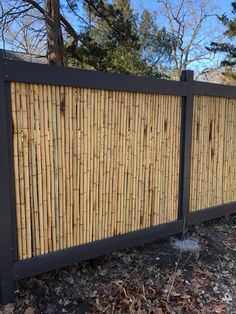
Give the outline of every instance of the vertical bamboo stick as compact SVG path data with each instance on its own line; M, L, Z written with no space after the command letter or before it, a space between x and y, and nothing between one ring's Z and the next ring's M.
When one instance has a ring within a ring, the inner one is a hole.
M130 134L129 139L129 156L128 171L129 175L128 192L128 231L132 231L134 227L134 223L133 204L133 191L134 171L134 151L135 145L134 147L135 133L135 117L136 113L135 108L135 100L134 93L130 93L129 117L129 130Z
M17 123L19 135L18 145L19 163L19 171L20 193L21 215L22 242L22 259L28 258L27 257L27 252L26 221L25 206L25 202L24 171L23 150L22 129L22 114L21 93L21 84L17 83L16 84L16 105L17 119Z
M76 171L78 194L77 196L78 200L78 204L77 225L77 229L78 227L77 234L77 245L81 244L82 236L82 216L81 195L81 188L82 190L81 183L81 179L82 175L81 168L81 152L82 148L81 141L82 141L81 136L82 132L81 127L81 89L77 89L77 107L76 118L77 122L76 125L77 131L76 129L77 147L77 155L78 153L77 160L77 173Z
M51 196L51 167L50 160L49 139L50 141L49 135L48 114L48 108L51 109L47 106L49 106L48 101L48 90L46 85L43 85L43 104L42 109L43 113L44 125L44 132L45 140L44 138L45 150L46 174L47 194L47 214L48 234L47 232L48 240L48 252L52 252L53 248L52 241L52 217Z
M117 235L117 197L118 167L118 162L117 157L118 152L117 148L118 140L118 115L117 96L117 92L113 92L113 106L114 110L113 139L113 171L112 192L112 235Z
M26 224L26 230L27 252L27 256L29 259L32 255L31 238L31 220L30 203L30 199L29 172L29 149L28 151L29 144L28 127L28 123L26 97L26 86L25 84L21 84L22 92L21 98L22 108L22 129L23 135L22 133L23 139L23 160L24 166L23 171L24 171L25 199Z
M52 100L51 87L47 85L48 108L48 117L49 141L48 146L49 144L49 149L50 169L50 185L51 199L50 201L51 205L51 209L48 214L49 216L48 218L51 223L52 235L52 245L53 251L56 251L57 249L56 219L55 208L55 185L54 164L54 156L53 149L54 139L53 124L54 126L52 115L53 114L52 107Z
M60 89L57 85L54 90L55 94L55 109L54 107L55 115L56 133L56 144L57 152L55 158L57 161L57 171L58 175L57 190L57 224L58 222L57 231L57 235L59 243L59 248L62 249L64 248L64 244L63 223L63 173L62 157L63 153L62 144L62 135L61 116L61 112L64 108L63 99L60 98Z
M132 113L133 117L133 132L132 145L133 149L132 160L132 175L133 173L132 180L132 193L131 191L132 199L132 204L131 215L132 227L131 231L137 230L136 229L136 217L134 216L137 216L135 210L136 212L137 204L136 195L137 175L137 141L138 133L137 131L138 127L137 123L138 117L138 110L139 108L137 100L137 94L133 93L133 109Z
M87 228L88 242L92 241L93 239L93 204L93 152L93 111L94 91L90 90L88 90L88 141L88 155L87 159L88 171L88 192L87 207L88 223Z
M47 121L43 122L45 118L44 113L43 92L42 85L38 85L39 99L39 112L40 136L39 141L40 139L41 157L41 161L42 181L42 197L43 217L44 241L45 254L46 252L47 254L49 250L48 243L48 232L47 201L47 187L46 170L46 166L45 145L45 129L44 125Z
M18 113L16 107L17 105L16 100L17 102L16 93L16 86L14 82L12 82L11 85L11 94L12 110L13 132L13 146L14 162L15 184L16 211L17 225L17 229L18 251L18 257L20 260L23 258L22 247L22 235L21 214L21 207L20 192L20 188L19 167L19 161L18 154L19 146L18 142L20 138L20 135L18 127L17 118Z
M31 127L30 129L31 122L30 97L30 85L26 83L26 102L27 118L28 138L28 155L29 175L29 188L30 194L29 192L30 206L30 210L31 230L31 241L32 253L31 251L32 256L36 256L36 239L35 224L33 212L33 205L34 207L33 200L33 194L32 165L32 161L31 142Z
M112 236L114 231L113 228L114 214L115 209L113 199L113 188L114 160L114 154L115 134L115 127L114 129L115 123L115 111L116 113L114 102L114 95L112 91L108 91L109 103L109 107L111 111L111 119L110 132L111 136L110 141L110 157L111 163L109 171L109 235ZM101 111L98 111L98 115L99 113Z

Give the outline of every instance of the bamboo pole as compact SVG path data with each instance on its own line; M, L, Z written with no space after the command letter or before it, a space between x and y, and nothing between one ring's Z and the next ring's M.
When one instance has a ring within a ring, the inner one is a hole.
M103 190L104 210L104 229L103 238L107 238L110 234L108 227L109 217L108 197L109 189L109 177L110 171L109 167L110 163L110 154L109 143L110 127L109 123L110 113L109 102L108 95L107 91L104 91L105 117L105 125L104 144L105 142L104 151L104 171Z
M82 216L81 195L81 188L82 190L81 183L81 179L82 175L81 168L81 153L82 149L81 140L82 142L81 136L82 132L81 127L81 89L77 89L77 110L76 114L77 114L76 118L77 122L76 126L77 128L76 132L77 144L77 152L78 156L77 157L77 171L76 175L77 179L77 184L78 192L77 190L78 196L77 194L78 200L78 205L77 224L77 229L78 227L77 234L77 245L82 243Z
M57 171L58 175L57 190L57 224L58 222L57 229L57 235L59 244L58 245L60 249L64 249L64 243L63 222L63 218L64 220L63 213L63 167L62 163L63 157L64 151L63 153L62 139L61 110L64 110L60 108L63 106L63 97L61 100L60 93L60 89L57 85L54 90L55 94L55 107L54 109L55 113L56 131L57 129L56 140L56 144L57 152L55 156L55 158L57 161Z
M73 97L73 92L72 87L69 87L68 94L69 92L68 104L69 112L68 116L69 120L69 191L70 195L69 210L69 226L70 234L69 232L70 243L70 247L74 246L73 245L73 163L73 147L72 149L73 141L73 136L72 121L72 117Z
M36 255L36 240L35 223L33 215L33 189L32 184L33 186L32 173L32 161L31 142L31 127L30 129L31 122L30 117L31 119L30 100L30 88L29 84L26 84L26 102L27 120L28 140L28 157L29 177L29 191L30 211L31 231L31 251L32 249L31 255L34 256Z
M118 159L117 161L118 155L118 151L117 147L118 143L118 119L117 92L113 92L113 97L114 115L113 136L113 172L112 193L112 235L117 235L117 197L118 167Z
M70 130L69 115L70 111L69 106L70 108L69 88L65 86L65 179L66 207L66 224L67 222L66 229L66 246L67 248L71 246L71 231L70 224L71 226L70 207L71 203L70 196L71 198L70 187Z
M24 209L25 213L24 213L26 221L26 255L27 257L31 257L31 227L30 206L29 175L29 165L28 160L29 156L28 147L29 138L28 133L28 126L27 128L28 120L27 116L26 95L26 89L25 84L21 84L21 99L22 121L22 130L21 128L22 136L22 160L22 181L24 181L24 191L22 191L24 194L24 198L25 200L24 205Z
M24 173L24 168L23 155L22 124L22 115L21 94L21 84L17 83L16 84L16 102L17 122L19 138L18 141L19 168L19 172L20 194L21 216L21 220L22 242L22 259L28 258L27 257L27 250L26 229L26 223L25 204L25 200Z
M133 97L133 93L131 93L129 99L129 132L127 142L128 140L129 145L128 166L128 171L127 169L128 175L128 180L127 201L127 229L128 231L132 231L132 193L133 173L133 146L134 126L134 119L133 114L134 106Z
M63 238L63 245L62 243L63 248L67 248L67 213L66 190L66 161L65 146L67 139L65 133L65 113L67 105L65 93L65 87L60 86L59 90L60 96L60 116L61 134L61 165L62 171L61 169L62 183L62 188L61 186L62 194L62 199L61 197L62 205L62 210L61 208L63 219L63 227L62 225L63 231L62 230Z
M77 185L77 180L78 172L77 174L78 166L77 164L78 160L78 155L77 134L77 120L76 122L77 116L76 112L77 110L77 90L76 88L72 88L72 102L71 117L72 121L71 122L71 132L70 136L72 137L72 175L71 179L72 189L72 205L71 203L72 209L71 207L72 213L72 244L74 247L77 243L78 227L77 222L78 224L78 193L79 189Z
M104 164L104 198L105 206L104 204L105 216L105 222L104 220L105 225L104 236L105 238L113 235L112 226L112 218L113 220L112 211L112 170L113 172L112 163L112 139L113 133L112 112L113 108L112 105L113 97L113 93L109 91L105 91L104 98L105 96L105 109L106 113L105 116L105 126L106 130L105 137L105 141Z
M122 232L124 233L129 231L129 193L128 187L129 181L128 165L129 159L129 153L130 149L129 140L129 130L130 132L129 125L129 111L130 101L129 103L130 95L127 93L123 93L124 108L125 112L124 123L123 146L124 154L124 160L123 158L124 165L123 172L124 170L124 175L123 196L123 205L122 203L123 211L123 225Z
M23 258L22 245L22 233L21 214L21 209L20 188L19 167L19 160L18 155L19 149L19 145L18 143L20 135L18 125L17 116L18 114L16 106L17 106L16 95L16 87L15 82L11 83L11 93L12 111L13 133L13 146L14 162L15 184L16 212L17 224L17 230L18 252L18 256L20 260Z
M88 217L87 232L88 239L87 241L89 242L93 240L93 231L94 233L93 226L93 97L93 93L90 89L88 92L87 98L88 114L88 127L87 131L88 137L88 154L87 158L88 174L88 187L87 212Z
M46 85L43 85L43 103L42 107L44 123L44 133L45 139L44 137L45 151L46 175L46 192L47 202L46 207L47 211L46 216L47 214L48 234L47 232L48 240L48 251L51 252L53 251L52 236L52 217L51 196L51 166L50 161L49 140L49 135L48 114L48 90Z
M54 139L53 124L54 126L53 119L52 102L51 87L47 86L48 107L48 119L49 139L48 143L49 147L50 170L50 194L51 198L50 202L51 204L51 208L49 211L49 218L48 216L51 225L52 231L52 245L53 251L56 251L58 246L57 245L57 237L56 224L55 203L55 185L54 164L54 156L53 149Z
M43 94L43 90L42 85L38 85L39 99L39 112L40 136L39 140L40 140L41 156L41 160L42 182L42 196L43 218L44 240L44 246L45 250L44 253L48 253L49 249L48 242L48 230L47 199L47 187L46 166L45 145L45 128L44 124L46 123L45 118L44 111Z

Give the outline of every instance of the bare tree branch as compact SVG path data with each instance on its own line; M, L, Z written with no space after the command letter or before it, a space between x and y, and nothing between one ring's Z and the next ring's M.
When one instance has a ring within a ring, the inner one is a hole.
M172 51L174 62L174 78L179 78L181 71L185 69L194 62L198 61L209 60L209 52L205 48L206 43L211 41L211 39L214 33L212 28L208 34L202 31L210 17L216 16L214 9L210 4L209 0L192 1L186 0L178 0L177 3L172 0L157 0L160 5L162 10L162 14L166 19L169 31L176 37L177 45L173 47L173 51Z

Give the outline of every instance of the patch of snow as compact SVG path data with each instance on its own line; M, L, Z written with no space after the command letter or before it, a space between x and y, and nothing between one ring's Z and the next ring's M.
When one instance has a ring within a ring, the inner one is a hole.
M198 239L194 237L189 237L189 238L182 240L180 240L176 238L172 238L171 241L172 247L182 252L192 252L194 253L199 252L200 248Z

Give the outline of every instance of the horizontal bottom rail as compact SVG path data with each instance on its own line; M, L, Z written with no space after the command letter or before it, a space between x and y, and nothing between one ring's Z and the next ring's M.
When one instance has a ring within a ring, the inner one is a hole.
M200 210L193 212L190 213L188 219L188 224L191 225L195 225L201 222L203 222L209 220L218 218L229 215L235 213L236 213L236 202L232 202L232 203L225 204L212 207L205 209Z
M78 246L35 257L20 261L14 262L14 280L18 280L29 277L55 269L94 258L119 250L140 245L171 235L179 233L182 231L182 220L178 220L173 222L162 224L157 226L120 235ZM194 225L207 220L218 218L229 215L236 212L236 202L221 205L189 213L188 220L188 225Z
M173 222L162 224L157 226L136 231L116 236L82 245L38 256L20 261L14 263L14 279L17 280L32 276L68 265L94 258L119 250L125 249L126 248L140 245L174 234L181 232L182 224L181 219Z

